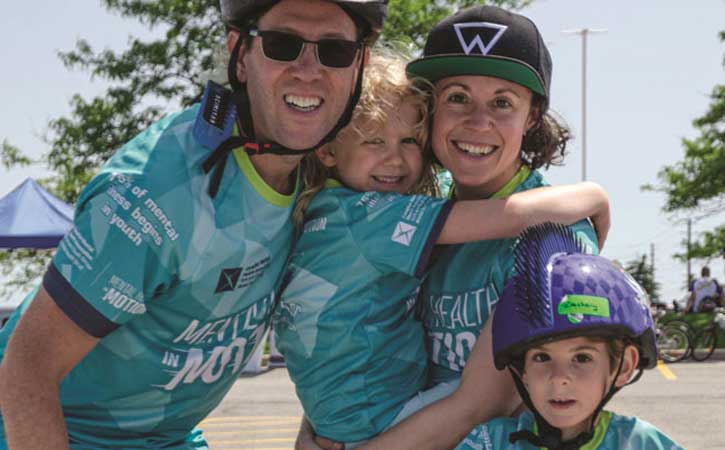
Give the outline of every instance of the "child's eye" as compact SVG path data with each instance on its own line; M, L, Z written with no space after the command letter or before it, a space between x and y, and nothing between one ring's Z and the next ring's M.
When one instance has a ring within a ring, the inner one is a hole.
M550 358L548 354L544 353L537 353L532 356L532 360L536 362L545 362L550 360Z
M406 138L402 138L400 142L404 144L408 144L419 145L418 140L414 137L404 137Z
M382 145L384 142L384 140L380 138L371 138L373 139L368 139L364 141L363 142L364 145Z
M574 360L578 363L586 363L592 361L592 357L586 354L577 354L576 356L575 354Z

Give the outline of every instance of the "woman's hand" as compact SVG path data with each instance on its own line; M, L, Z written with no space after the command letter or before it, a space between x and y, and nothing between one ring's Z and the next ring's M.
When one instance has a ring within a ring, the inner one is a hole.
M303 417L295 444L295 450L343 450L345 446L341 443L338 443L322 437L316 436L312 427L305 417Z

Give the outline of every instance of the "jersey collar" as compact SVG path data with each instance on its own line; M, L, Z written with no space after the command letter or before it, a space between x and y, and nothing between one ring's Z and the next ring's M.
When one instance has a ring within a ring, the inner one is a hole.
M531 170L526 164L522 164L520 168L517 172L508 182L508 183L490 197L490 198L495 199L506 197L514 193L515 190L530 176Z
M324 183L325 188L340 188L345 187L339 181L333 178L327 178L325 181L325 185Z
M268 185L259 174L252 163L247 153L241 147L233 151L234 158L239 168L249 182L258 194L268 202L273 205L279 207L288 207L293 203L298 191L300 183L300 167L295 168L295 188L293 193L289 195L280 194Z
M602 443L612 419L612 413L609 411L603 411L599 414L599 418L592 439L578 450L596 450ZM534 420L534 433L538 435L538 426Z

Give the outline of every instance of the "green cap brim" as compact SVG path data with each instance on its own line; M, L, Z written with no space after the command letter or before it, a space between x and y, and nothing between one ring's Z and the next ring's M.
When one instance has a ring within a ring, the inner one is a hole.
M406 68L408 75L423 78L433 83L445 77L470 75L477 76L489 76L504 79L521 85L543 96L548 97L545 87L533 68L518 61L492 56L458 55L439 55L411 61Z

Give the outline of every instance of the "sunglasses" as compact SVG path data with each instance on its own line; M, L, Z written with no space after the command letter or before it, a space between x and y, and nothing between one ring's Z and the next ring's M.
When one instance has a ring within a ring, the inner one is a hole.
M331 38L322 39L318 41L311 41L290 33L278 31L263 31L253 28L248 31L250 36L262 38L262 50L266 57L272 60L284 62L291 62L296 60L301 54L306 43L315 45L317 58L320 64L332 68L343 68L348 67L353 63L362 44L360 42Z

